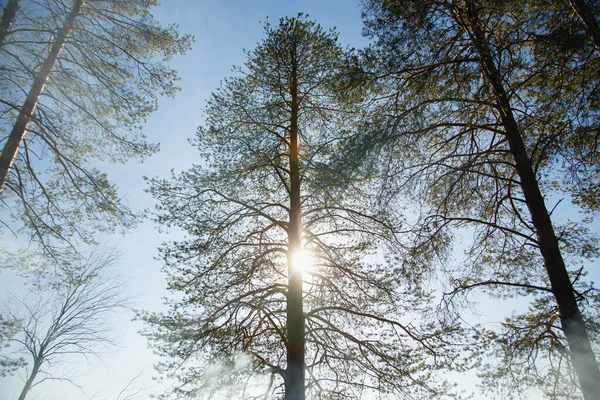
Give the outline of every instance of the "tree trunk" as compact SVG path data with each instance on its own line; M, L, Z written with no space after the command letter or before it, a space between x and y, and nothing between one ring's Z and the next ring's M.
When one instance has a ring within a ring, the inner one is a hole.
M40 358L36 358L31 372L22 390L18 399L19 400L24 400L26 397L33 384L41 366L41 360Z
M0 46L3 44L7 36L9 35L10 29L14 21L19 5L19 0L9 0L5 8L1 19L0 20Z
M587 31L593 42L595 47L600 51L600 28L592 10L585 0L568 0L571 6L575 12L585 25Z
M3 190L9 171L13 164L17 154L20 145L25 136L27 127L38 104L39 99L51 71L59 57L68 36L71 32L84 4L84 0L76 0L61 30L57 35L55 40L48 55L35 78L33 84L21 109L18 117L0 155L0 192Z
M286 313L287 319L287 366L285 380L285 400L305 400L305 339L304 335L305 327L305 321L303 312L302 271L293 261L294 255L299 253L302 249L301 236L301 217L300 180L298 146L298 115L299 109L297 67L294 45L292 64L292 81L291 86L292 105L290 125L290 203L288 237L288 289Z
M466 29L479 54L482 71L493 91L500 116L521 183L522 189L535 229L544 263L559 310L562 326L569 346L571 360L579 380L585 400L600 399L600 374L583 319L575 298L573 287L565 265L547 208L526 149L499 72L496 66L479 20L478 13L470 0L467 7L472 30Z

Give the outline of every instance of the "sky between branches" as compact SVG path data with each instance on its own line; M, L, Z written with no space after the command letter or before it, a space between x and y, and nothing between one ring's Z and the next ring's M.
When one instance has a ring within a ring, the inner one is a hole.
M284 16L294 16L303 11L325 28L338 27L341 44L359 48L368 43L361 35L362 26L359 3L352 0L226 0L163 0L155 15L163 24L178 23L181 32L194 35L196 40L191 51L185 56L176 58L171 65L178 71L182 90L174 99L161 99L158 111L149 119L144 130L150 141L161 143L161 151L143 164L111 165L101 166L109 174L109 178L119 186L121 195L137 211L153 207L153 198L144 191L146 185L142 176L168 176L172 167L178 172L190 167L197 159L196 150L187 143L203 120L201 112L208 97L219 86L219 81L231 75L231 66L241 64L247 59L242 49L251 50L263 37L263 30L259 22L268 18L274 22ZM151 378L154 374L152 366L157 360L148 348L144 338L137 334L141 324L131 322L132 312L115 316L113 323L119 347L111 354L104 356L101 362L74 357L57 366L60 370L57 375L68 374L80 387L63 382L46 382L31 391L30 400L77 399L115 400L130 381L138 376L124 395L143 389L140 395L159 390ZM157 311L162 309L162 297L167 295L160 262L153 259L161 242L175 238L178 232L158 232L153 223L147 221L125 236L106 237L108 241L119 246L125 254L119 266L121 272L130 277L129 287L136 308ZM0 400L16 398L22 386L22 380L17 376L0 380ZM0 292L10 291L16 294L24 290L21 281L9 272L0 272ZM578 218L567 207L557 210L561 218ZM481 313L492 312L493 303L482 298ZM590 280L599 280L599 271L593 271ZM461 383L467 390L474 387L463 379ZM461 250L457 247L455 254L460 255Z

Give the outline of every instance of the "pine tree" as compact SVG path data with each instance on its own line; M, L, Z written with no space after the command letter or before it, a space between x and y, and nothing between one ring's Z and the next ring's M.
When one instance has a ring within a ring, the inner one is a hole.
M171 311L164 315L143 314L151 329L146 333L165 360L158 368L167 375L180 377L175 390L180 395L212 397L214 385L234 388L255 376L267 375L271 382L265 396L290 399L319 398L359 398L362 392L395 393L422 393L424 397L444 397L444 392L437 392L432 370L448 363L452 358L443 337L454 332L452 328L399 323L405 311L424 309L428 296L419 284L417 265L410 280L399 268L393 269L368 260L376 258L378 246L396 246L393 217L379 211L369 184L356 182L334 197L317 179L322 166L336 153L340 141L360 118L360 93L339 88L344 76L345 55L334 31L326 31L301 15L297 18L283 18L277 27L265 23L266 38L248 56L248 60L237 76L226 80L207 105L205 126L199 128L195 144L205 161L171 180L154 180L150 190L159 200L158 223L183 229L188 238L162 247L169 287L180 299L170 301ZM235 368L242 353L251 358L247 369ZM214 365L229 372L224 377L211 374ZM312 266L302 265L306 252L312 256Z
M3 9L2 16L0 20L0 46L3 44L6 38L9 34L17 12L19 5L19 0L8 0L7 5Z
M179 35L175 26L162 27L149 13L156 1L52 1L19 3L11 1L4 10L3 19L14 21L5 25L8 35L0 47L2 75L0 79L0 124L10 135L2 141L2 154L0 158L0 186L3 205L3 223L17 230L21 227L49 252L77 238L91 243L94 230L113 230L117 227L127 228L134 224L137 217L121 200L105 174L89 165L92 161L123 162L132 159L143 159L157 150L157 146L147 142L141 131L141 125L156 108L158 95L175 95L176 73L165 64L172 56L185 52L189 47L191 37ZM11 223L11 219L23 221L23 225Z
M367 32L376 42L364 58L386 94L370 134L353 141L358 151L384 150L395 166L389 167L397 185L424 206L422 243L453 228L466 227L474 229L474 244L468 252L469 263L454 271L455 287L451 294L483 287L493 294L517 293L536 298L529 315L508 319L498 340L512 349L513 364L503 365L508 379L525 363L523 376L534 373L530 366L542 358L534 356L540 348L550 353L561 352L571 361L586 399L598 399L600 376L588 330L595 336L596 290L583 282L580 268L569 270L570 265L597 257L598 249L585 227L571 224L560 226L553 219L549 196L555 188L566 191L585 208L594 207L595 163L592 156L598 147L593 138L597 128L597 73L591 73L598 56L585 42L557 40L578 37L585 29L579 20L569 19L568 4L530 1L502 2L464 0L459 2L367 1ZM540 380L548 386L555 370L541 368L537 371L553 371ZM580 313L589 305L587 317ZM571 45L558 49L559 42ZM527 361L519 365L518 356ZM540 383L534 375L530 380Z

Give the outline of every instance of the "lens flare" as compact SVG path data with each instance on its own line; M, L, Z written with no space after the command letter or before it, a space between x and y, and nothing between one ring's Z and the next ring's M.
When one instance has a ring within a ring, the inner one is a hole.
M313 260L309 252L302 250L292 255L292 266L294 270L299 271L305 271L311 268L313 263Z

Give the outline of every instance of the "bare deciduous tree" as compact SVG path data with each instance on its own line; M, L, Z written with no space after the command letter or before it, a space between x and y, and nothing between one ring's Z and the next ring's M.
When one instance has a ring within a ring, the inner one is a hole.
M68 380L68 378L54 376L51 368L53 363L63 357L71 354L98 357L98 350L114 344L110 336L110 326L107 322L108 316L126 305L127 301L123 294L123 280L109 272L119 255L111 249L92 253L89 257L72 259L68 264L59 266L54 274L45 280L44 285L37 283L25 297L12 296L5 308L7 317L20 321L19 329L13 340L27 356L31 364L27 367L26 380L18 400L24 400L31 388L47 380Z

